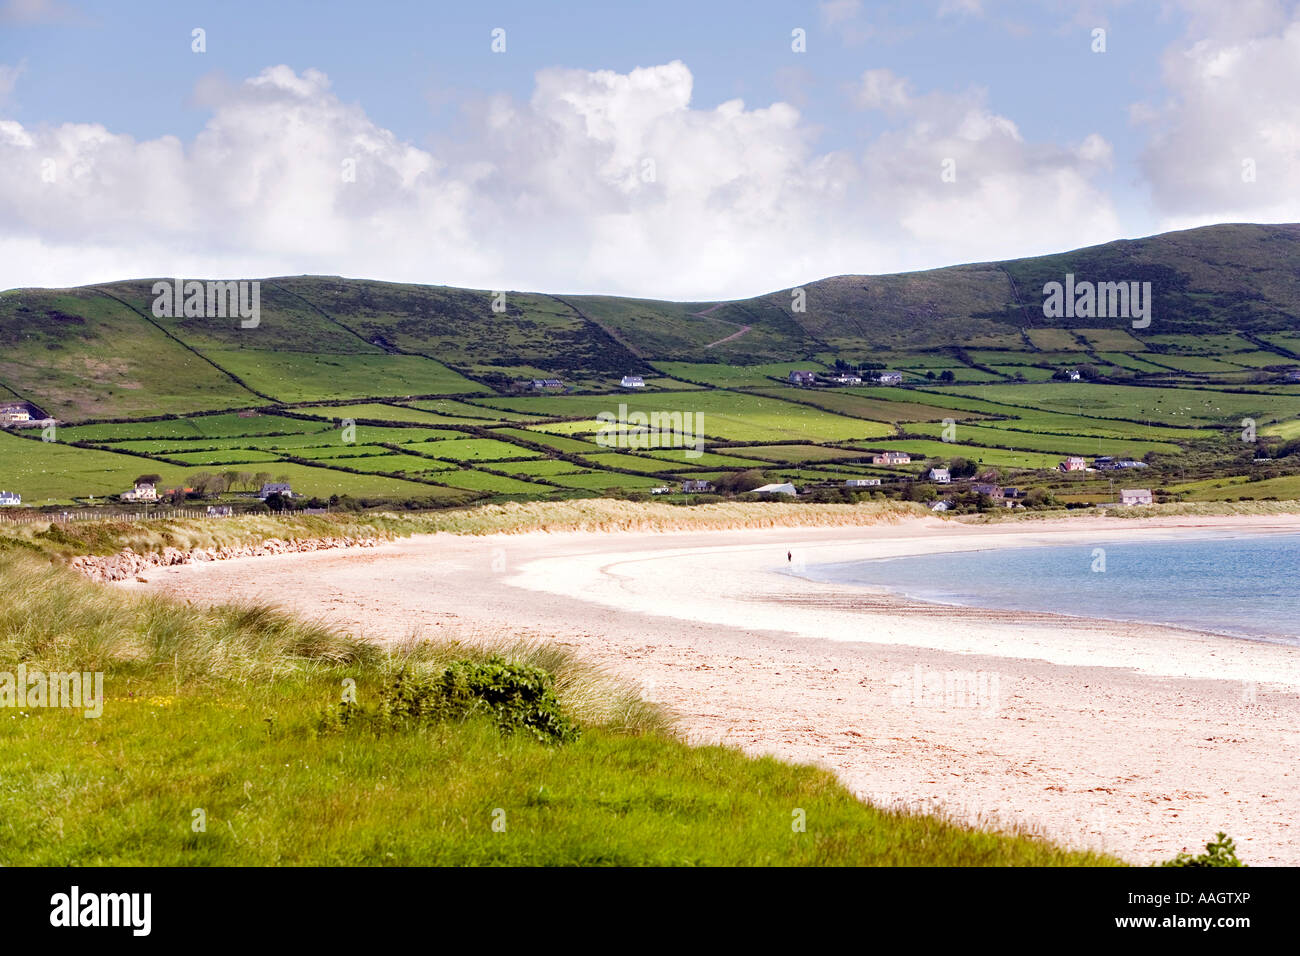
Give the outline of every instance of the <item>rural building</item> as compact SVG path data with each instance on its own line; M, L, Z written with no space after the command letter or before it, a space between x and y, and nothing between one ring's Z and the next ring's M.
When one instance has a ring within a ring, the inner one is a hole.
M881 479L877 478L865 478L861 479L850 479L845 481L845 487L850 488L855 488L877 486L881 485Z
M951 502L947 500L937 500L929 503L930 510L940 512L949 510L951 506Z
M970 486L973 493L986 495L992 498L1003 498L1003 489L999 486L987 483L974 483Z
M256 410L250 409L241 410L237 413L239 418L248 418L259 417L260 413Z
M781 494L793 496L797 494L795 487L792 483L772 483L753 489L751 493L762 494Z
M872 460L873 464L880 465L909 464L911 461L910 455L904 452L888 451L885 453L873 456Z
M283 497L293 497L290 483L264 483L258 494L259 499L264 500L272 494L277 494Z
M625 375L621 380L620 385L624 388L644 388L645 384L642 376Z
M562 380L556 379L535 379L531 381L531 386L534 390L557 389L563 388L563 384Z
M941 468L931 468L928 473L928 478L937 483L950 483L951 479L950 470Z
M682 492L687 493L703 493L713 491L713 485L710 481L699 479L691 479L682 482Z
M902 373L893 371L884 371L879 373L877 380L882 385L902 385Z
M1122 489L1120 493L1120 501L1122 505L1130 506L1143 505L1149 505L1153 503L1153 498L1151 490L1146 489Z
M862 379L860 376L851 374L839 374L829 378L829 381L838 385L858 385L862 384Z
M1069 456L1060 464L1060 470L1068 472L1086 470L1086 461L1083 457L1077 456Z
M137 482L132 491L125 492L120 496L123 500L142 501L150 501L157 500L157 493L155 485L150 482Z
M1300 382L1300 369L1291 369L1286 372L1286 379L1291 382Z
M670 486L661 486L650 489L650 493L654 495L667 494L671 493L672 490Z
M0 506L17 506L21 505L21 496L17 493L5 491L0 491Z
M1110 456L1104 456L1094 459L1094 467L1098 470L1104 471L1134 469L1142 469L1148 467L1146 463L1129 459L1117 459Z
M233 514L232 506L226 505L207 506L206 512L209 517L227 517Z
M0 424L25 423L31 421L31 409L24 403L12 403L10 404L0 405Z
M1070 381L1077 381L1081 380L1081 376L1078 370L1074 369L1067 369L1066 372L1067 379Z
M816 372L807 370L791 370L788 376L788 382L793 385L800 386L810 386L816 384L817 376Z

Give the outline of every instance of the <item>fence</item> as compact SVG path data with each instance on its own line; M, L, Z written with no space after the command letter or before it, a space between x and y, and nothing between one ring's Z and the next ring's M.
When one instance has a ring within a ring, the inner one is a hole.
M185 518L192 519L231 517L231 512L220 512L210 513L204 510L192 509L152 509L142 512L79 511L75 512L8 514L0 511L0 521L12 524L47 523L59 523L79 521L118 521L159 520Z

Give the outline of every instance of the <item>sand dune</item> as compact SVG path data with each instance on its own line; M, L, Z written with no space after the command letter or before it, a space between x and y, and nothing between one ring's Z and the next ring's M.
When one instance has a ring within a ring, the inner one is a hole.
M1048 523L973 526L930 518L873 527L619 534L429 535L361 552L323 552L164 568L150 572L151 586L209 603L237 596L267 598L373 637L530 635L563 643L644 687L647 695L675 709L689 737L828 766L861 796L878 803L942 810L959 818L1034 828L1072 846L1095 846L1142 864L1197 845L1225 829L1247 862L1300 864L1300 792L1294 760L1300 749L1300 650L1167 628L931 605L797 577L799 565L874 556L1186 534L1197 529L1300 530L1300 517L1174 518L1136 522L1092 517Z

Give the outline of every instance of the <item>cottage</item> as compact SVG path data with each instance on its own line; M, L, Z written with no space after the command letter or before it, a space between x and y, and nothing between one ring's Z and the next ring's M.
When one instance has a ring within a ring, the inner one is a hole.
M838 385L858 385L862 384L862 379L859 375L845 374L839 374L829 378L829 381Z
M1067 380L1072 381L1081 381L1081 373L1076 369L1065 370Z
M977 494L987 495L991 498L1000 498L1004 497L1003 490L1000 486L988 483L972 483L971 487L971 491Z
M23 403L13 403L0 406L0 424L26 423L32 419L30 407Z
M947 500L937 500L929 503L930 510L938 512L943 512L949 510L951 507L951 502Z
M761 486L752 490L752 493L768 495L773 494L781 494L793 496L797 494L795 487L792 483L774 483Z
M644 388L645 384L642 376L626 375L622 377L620 384L622 388Z
M911 460L910 455L904 452L888 451L887 452L873 456L872 460L873 464L879 465L910 464Z
M788 382L793 385L802 387L815 385L817 378L816 372L808 370L790 370L788 377Z
M937 483L946 484L951 482L951 477L949 469L937 468L931 468L928 473L928 479Z
M6 491L0 491L0 506L21 506L21 495L17 493Z
M261 488L258 494L259 499L264 500L273 494L277 494L283 497L293 497L290 483L264 483Z
M901 372L889 371L881 371L877 377L877 381L882 385L902 385L903 376Z
M233 515L233 508L228 505L207 506L206 512L209 517L228 517Z
M137 482L132 491L125 492L120 496L123 500L140 501L154 501L158 498L156 487L153 482Z
M1153 499L1152 492L1147 489L1122 489L1120 493L1120 504L1127 506L1149 505L1153 503Z
M564 387L562 380L556 379L535 379L531 381L531 387L535 390L560 389Z
M1069 456L1059 466L1060 470L1067 472L1080 471L1086 470L1087 465L1085 458L1078 456Z
M670 486L661 486L650 489L650 493L653 495L669 494L672 490Z
M704 493L711 492L714 486L710 481L699 479L689 479L682 482L682 487L681 489L683 493Z
M858 488L876 486L881 485L881 479L877 478L865 478L861 479L850 479L845 481L845 487L850 488Z

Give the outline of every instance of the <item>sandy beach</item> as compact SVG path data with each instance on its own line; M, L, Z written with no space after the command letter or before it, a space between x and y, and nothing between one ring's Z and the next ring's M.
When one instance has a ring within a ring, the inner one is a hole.
M1300 864L1300 649L1157 626L925 604L869 589L813 582L797 576L801 566L865 558L959 550L1160 538L1224 530L1246 533L1300 531L1298 516L1127 520L1090 516L1061 521L971 525L932 517L859 527L664 533L536 533L474 537L429 534L364 550L340 550L160 568L126 587L158 589L204 605L243 597L268 600L380 641L408 637L530 637L562 644L638 685L673 711L692 742L718 742L832 769L854 792L875 803L941 811L963 820L1032 829L1070 846L1100 848L1142 865L1199 846L1221 829L1229 833L1248 864Z

